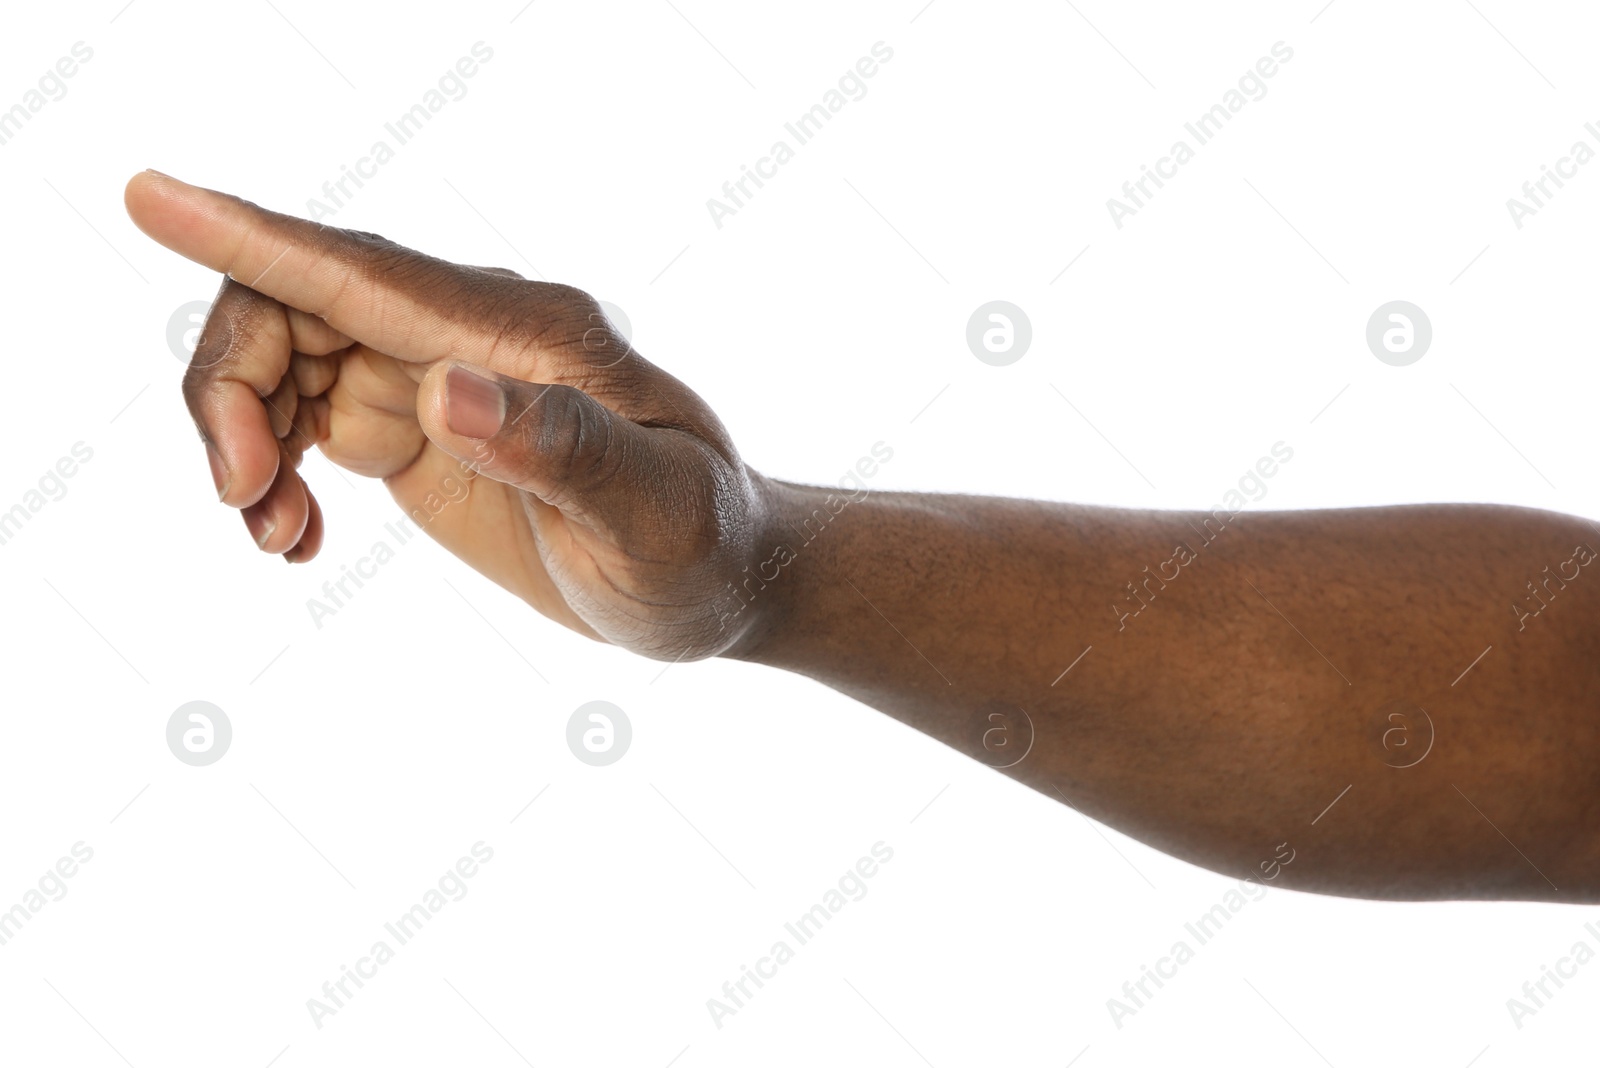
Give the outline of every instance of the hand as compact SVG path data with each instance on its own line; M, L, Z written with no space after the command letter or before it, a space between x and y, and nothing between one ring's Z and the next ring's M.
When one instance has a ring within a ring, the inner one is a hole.
M126 186L126 208L141 230L171 250L226 275L182 384L184 395L207 449L221 501L239 509L259 547L300 563L315 557L324 535L321 509L296 469L312 443L334 464L383 480L401 507L445 548L549 617L581 633L660 659L695 659L726 650L751 628L757 613L740 611L729 587L755 561L770 485L742 462L720 421L690 389L634 352L587 294L571 287L525 280L510 270L457 265L415 252L380 237L316 224L147 171Z

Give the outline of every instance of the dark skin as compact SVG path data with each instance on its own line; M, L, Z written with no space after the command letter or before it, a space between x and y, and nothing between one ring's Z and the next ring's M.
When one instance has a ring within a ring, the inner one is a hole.
M1258 879L1283 842L1295 852L1273 885L1366 898L1600 902L1600 583L1589 568L1600 534L1587 520L1525 508L1443 505L1228 515L1125 510L987 497L847 491L771 480L743 463L720 421L690 389L634 352L582 291L430 258L378 237L320 226L146 171L128 183L127 210L162 245L227 276L183 386L224 503L239 509L261 549L303 563L320 549L323 518L296 467L311 444L340 466L381 479L409 513L466 471L471 493L424 526L441 545L548 617L580 633L659 660L735 657L808 675L1157 848L1219 872Z

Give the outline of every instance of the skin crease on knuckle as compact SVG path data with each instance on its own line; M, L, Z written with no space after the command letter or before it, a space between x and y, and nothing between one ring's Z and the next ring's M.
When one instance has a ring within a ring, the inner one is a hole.
M532 387L520 386L511 391L516 397L508 397L507 411L513 414L531 403L532 407L519 420L522 453L541 469L537 480L553 487L543 498L555 508L570 507L573 499L587 496L595 487L617 472L624 450L611 447L614 434L612 423L593 409L592 404L580 391L568 386Z

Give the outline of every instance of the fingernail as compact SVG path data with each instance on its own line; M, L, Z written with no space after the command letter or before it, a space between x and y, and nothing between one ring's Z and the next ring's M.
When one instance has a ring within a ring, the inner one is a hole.
M153 174L163 178L171 178L171 176L153 168L147 168L147 173Z
M219 501L225 498L231 480L221 456L211 442L205 441L205 447L211 472Z
M446 407L447 425L452 432L470 437L487 438L495 435L503 423L505 411L505 396L498 384L457 365L448 370L446 382Z
M244 509L243 514L247 527L254 538L258 547L262 549L275 530L275 523L263 508L252 506Z

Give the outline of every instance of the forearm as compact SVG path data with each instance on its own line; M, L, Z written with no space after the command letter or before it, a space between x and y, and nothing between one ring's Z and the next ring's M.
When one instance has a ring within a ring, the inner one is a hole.
M767 555L740 588L755 623L731 655L810 675L966 753L1010 775L1156 847L1219 871L1249 876L1286 841L1297 854L1276 885L1363 896L1406 898L1475 897L1600 901L1600 578L1586 564L1600 539L1586 522L1557 514L1488 506L1434 506L1242 515L1130 511L996 498L879 492L839 508L838 491L768 482Z

